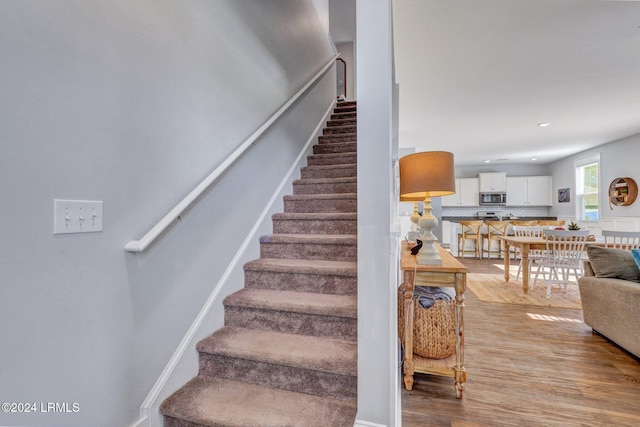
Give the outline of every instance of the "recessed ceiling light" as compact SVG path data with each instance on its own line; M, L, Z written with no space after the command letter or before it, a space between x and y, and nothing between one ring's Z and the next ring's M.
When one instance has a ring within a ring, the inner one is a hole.
M490 160L484 160L484 163L489 163L492 161Z
M537 159L536 157L533 157L529 160L534 161L538 160Z
M537 124L538 127L546 127L550 125L552 123L548 122L542 122Z

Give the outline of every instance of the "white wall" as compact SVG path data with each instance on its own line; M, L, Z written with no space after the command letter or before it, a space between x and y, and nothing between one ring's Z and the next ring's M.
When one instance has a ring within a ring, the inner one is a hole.
M55 0L5 0L0 3L0 62L0 192L3 210L0 229L0 321L4 326L0 357L0 402L78 402L79 413L0 414L0 425L28 426L125 426L134 423L143 400L277 186L335 95L335 75L324 80L240 160L158 241L140 256L122 250L128 240L140 237L226 157L330 58L332 52L311 1L197 1ZM104 232L92 234L52 236L53 198L104 200ZM239 271L229 289L242 285ZM258 240L247 255L257 255Z
M346 64L346 91L345 96L347 100L356 100L357 78L357 74L355 56L354 42L347 42L345 43L336 44L337 49L340 54L340 58L344 60Z
M556 195L559 188L571 188L571 201L567 203L557 203L557 197L554 197L554 204L548 213L553 216L575 218L575 170L574 161L594 155L599 153L601 162L600 197L600 210L601 220L623 217L640 217L640 200L629 206L614 206L613 210L610 209L607 198L609 185L617 177L630 177L640 183L640 176L638 165L640 158L640 134L612 142L574 155L550 164L550 168L553 178L553 190Z
M358 121L358 378L358 410L356 426L395 426L399 415L398 396L397 322L396 315L397 269L398 255L392 248L398 248L398 240L391 237L392 213L397 195L395 189L392 159L398 156L393 152L392 137L393 100L391 10L391 0L360 0L357 5Z

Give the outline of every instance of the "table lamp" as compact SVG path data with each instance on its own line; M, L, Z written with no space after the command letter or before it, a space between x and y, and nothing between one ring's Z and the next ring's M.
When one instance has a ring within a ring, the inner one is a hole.
M422 202L424 199L424 197L418 196L413 197L405 196L400 196L400 202L414 202L413 209L413 213L410 218L411 222L413 223L411 231L407 235L407 239L414 242L418 239L420 239L421 234L421 230L418 224L420 217L418 210L418 202Z
M433 234L433 230L438 226L438 219L432 214L431 197L438 197L455 193L455 179L453 154L449 152L438 151L415 153L402 157L399 164L400 176L400 196L401 200L418 197L424 200L423 214L417 222L422 231L420 240L424 243L417 256L417 263L423 265L441 265L442 261L435 245L437 239Z

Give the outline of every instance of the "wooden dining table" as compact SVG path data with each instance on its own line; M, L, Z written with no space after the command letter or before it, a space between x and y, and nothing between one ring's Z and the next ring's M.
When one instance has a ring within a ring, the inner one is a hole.
M499 237L505 243L504 272L505 281L509 282L510 278L510 266L509 249L511 246L519 248L522 256L522 263L523 291L526 295L529 291L530 271L529 255L531 250L546 250L546 241L544 237L532 237L512 236L508 235ZM604 242L593 240L587 238L587 244L594 244L600 246L604 246Z

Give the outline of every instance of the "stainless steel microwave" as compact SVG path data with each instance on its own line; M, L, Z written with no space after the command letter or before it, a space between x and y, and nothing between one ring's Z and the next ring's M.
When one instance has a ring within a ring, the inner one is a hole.
M480 194L479 199L479 204L482 206L502 206L506 204L506 192L485 192Z

